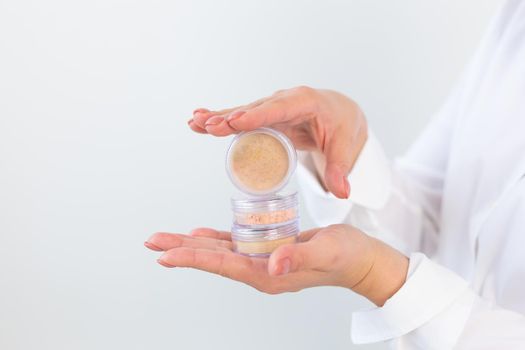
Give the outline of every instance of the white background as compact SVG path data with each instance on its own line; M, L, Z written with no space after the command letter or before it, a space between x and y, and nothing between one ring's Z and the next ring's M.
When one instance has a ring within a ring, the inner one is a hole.
M143 248L143 241L154 231L186 232L196 226L228 228L230 221L229 198L233 192L222 165L228 140L192 134L185 124L196 107L220 108L248 102L282 88L303 84L339 90L359 101L390 156L403 152L444 99L474 48L500 0L392 1L294 1L288 0L242 1L131 1L127 0L57 1L1 0L0 11L0 350L122 349L353 349L349 336L351 311L369 304L345 289L319 288L270 297L241 284L196 271L163 268L155 263L156 254ZM303 228L310 226L308 217L303 213ZM379 344L364 349L383 349Z

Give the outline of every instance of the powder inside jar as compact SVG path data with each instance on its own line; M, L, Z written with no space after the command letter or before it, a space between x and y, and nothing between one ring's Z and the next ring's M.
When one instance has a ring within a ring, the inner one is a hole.
M240 138L232 150L230 161L230 167L233 174L242 185L253 191L268 191L280 184L285 179L290 165L287 151L281 142L277 138L265 133L253 133Z
M294 235L278 239L254 242L255 241L244 241L234 240L234 246L236 251L242 254L251 255L268 255L270 254L281 245L295 243L298 238Z
M246 226L235 224L232 227L231 236L235 252L252 256L268 256L281 245L295 243L299 233L299 223L297 219L291 222L281 224L271 227L265 226L267 227Z
M297 216L297 209L294 207L289 209L266 212L259 212L251 213L245 212L235 213L236 223L243 225L265 225L281 223L287 222L296 218Z

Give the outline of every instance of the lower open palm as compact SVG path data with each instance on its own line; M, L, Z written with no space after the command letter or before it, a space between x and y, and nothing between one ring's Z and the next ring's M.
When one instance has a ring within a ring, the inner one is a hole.
M373 254L369 254L373 249L374 240L353 227L346 225L334 225L326 228L309 230L301 233L299 243L283 245L275 250L269 258L250 257L234 253L229 233L206 228L194 229L190 235L171 233L156 233L145 242L147 248L164 252L158 260L161 265L168 267L189 267L213 273L245 283L261 291L272 294L295 291L314 286L327 285L341 286L351 288L363 279L373 264Z

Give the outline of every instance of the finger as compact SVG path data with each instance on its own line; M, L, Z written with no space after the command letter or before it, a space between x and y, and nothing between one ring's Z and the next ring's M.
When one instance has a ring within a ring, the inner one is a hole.
M272 99L254 108L247 110L238 110L228 116L227 120L230 126L237 131L244 131L253 130L265 126L270 126L273 124L282 123L288 121L291 117L289 102L282 100L276 100Z
M293 244L284 245L277 248L272 254L269 259L268 266L268 272L271 276L282 275L293 272L308 270L325 271L329 271L334 261L334 255L337 251L337 239L332 235L326 235L304 242Z
M212 238L200 237L194 237L182 234L160 233L156 233L149 238L146 245L147 247L152 246L158 249L152 249L155 250L161 250L165 251L171 249L179 247L183 247L198 248L214 250L231 250L233 247L231 242Z
M249 283L255 273L255 268L253 263L248 257L230 252L202 249L184 248L175 248L167 251L159 258L158 262L162 265L168 267L189 267L212 273L243 282Z
M156 251L162 251L164 250L147 241L145 241L144 244L148 249Z
M231 127L237 130L242 131L252 130L264 126L270 126L281 123L297 124L312 117L313 113L300 113L297 111L312 111L315 99L314 89L303 87L291 89L286 93L276 94L272 97L268 98L256 107L246 111L240 110L232 113L227 119Z
M198 109L194 112L193 117L192 119L195 124L202 129L205 129L206 125L210 119L219 116L225 117L227 115L231 112L241 107L242 106L237 106L239 107L230 108L217 111L212 111L205 109Z
M193 121L199 128L204 129L205 124L208 119L215 115L212 111L209 110L204 108L198 108L200 109L196 109L193 113Z
M322 228L315 228L313 229L312 229L301 232L298 238L298 241L301 242L305 242L310 240L313 236L319 232Z
M193 120L196 124L196 125L202 129L205 129L208 120L216 116L221 116L225 118L230 114L235 111L241 109L248 109L253 108L264 102L268 98L265 97L246 105L237 106L232 108L228 108L220 110L215 111L211 111L204 108L200 108L196 109L193 113ZM230 134L234 132L230 131ZM223 135L217 135L220 136L225 136Z
M224 116L220 115L216 115L208 119L205 124L205 129L207 133L218 137L230 135L237 132L237 131L230 126L227 122Z
M219 231L209 228L197 228L191 231L190 230L190 235L196 237L204 237L223 240L230 241L231 241L231 235L229 232L223 231Z
M188 122L189 127L194 131L198 133L205 134L207 133L206 129L201 128L195 123L193 119L190 119Z
M215 113L217 114L206 120L205 126L206 132L215 136L225 136L240 132L237 130L232 128L227 121L233 113L233 115L239 114L239 110L242 113L258 106L269 98L264 97L247 105L221 111Z

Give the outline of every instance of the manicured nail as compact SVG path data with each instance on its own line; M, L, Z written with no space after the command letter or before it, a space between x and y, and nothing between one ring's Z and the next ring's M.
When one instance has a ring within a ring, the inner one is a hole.
M232 113L227 117L227 121L229 122L240 118L240 117L246 113L246 111L240 110L239 110Z
M200 114L208 113L210 111L204 108L199 108L193 111L193 115Z
M281 260L279 266L280 264L280 272L277 274L280 275L284 275L290 272L290 270L291 262L289 258L285 258Z
M206 121L205 126L209 126L216 125L220 124L223 120L224 122L224 117L220 116L213 116Z
M161 259L158 259L157 262L161 265L168 268L171 268L176 267L167 263Z
M162 249L155 245L147 241L144 242L145 247L149 248L150 249L158 251L162 251Z
M346 198L348 199L350 194L350 187L347 177L344 177L343 180L344 185L345 197Z

